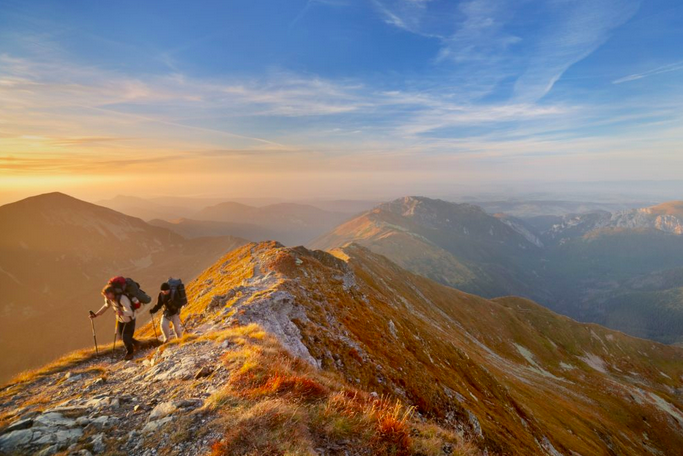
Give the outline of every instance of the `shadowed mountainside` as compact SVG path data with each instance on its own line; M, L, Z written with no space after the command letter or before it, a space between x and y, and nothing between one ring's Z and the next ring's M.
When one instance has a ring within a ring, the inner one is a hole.
M637 290L635 285L657 275L670 276L683 265L683 218L677 218L683 203L674 202L652 207L612 213L602 211L558 217L550 216L521 219L504 214L488 215L475 206L417 197L407 197L380 206L345 223L310 244L314 248L329 250L355 242L387 257L410 270L447 285L488 297L518 295L533 299L554 310L580 320L596 322L640 336L668 343L683 342L683 311L676 289L683 287L683 281L653 281L647 290Z

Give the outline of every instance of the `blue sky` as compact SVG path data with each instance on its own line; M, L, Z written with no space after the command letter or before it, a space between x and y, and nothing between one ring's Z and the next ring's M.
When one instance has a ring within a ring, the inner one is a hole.
M683 5L673 0L522 0L518 1L362 0L140 2L30 1L0 0L0 177L0 191L32 191L52 186L118 193L136 179L147 179L158 193L220 193L363 196L394 189L391 193L447 193L455 182L483 186L514 180L638 180L679 179L683 166L681 107L683 103ZM183 186L166 184L177 174L186 175Z

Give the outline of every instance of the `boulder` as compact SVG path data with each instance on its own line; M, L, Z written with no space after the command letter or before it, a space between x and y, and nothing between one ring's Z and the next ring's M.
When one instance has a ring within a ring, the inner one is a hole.
M7 433L19 430L28 429L32 427L34 422L33 419L28 418L30 419L22 419L18 421L15 422L5 429L4 433Z
M213 367L207 366L203 366L195 373L194 378L197 379L204 378L202 377L207 377L212 374L214 370Z
M91 441L91 442L93 450L96 454L103 453L106 449L106 444L104 443L104 439L105 435L102 433L92 436Z
M173 413L177 410L177 406L172 402L164 402L157 405L152 411L149 416L149 421L157 420L157 419L165 417Z
M61 413L53 412L49 412L40 415L34 419L34 426L53 427L60 427L71 428L76 426L76 421L72 419L64 417Z
M81 380L83 376L80 374L74 374L71 372L67 372L64 376L64 383L70 383L75 382Z
M22 446L27 444L31 442L33 435L33 431L30 429L24 429L22 430L18 430L4 434L5 435L0 436L0 452L4 452L11 453L16 451Z
M90 424L96 427L100 428L105 429L109 428L113 426L118 422L118 418L113 417L105 415L103 415L91 420Z
M151 433L155 432L161 427L172 420L174 418L170 416L166 417L155 421L151 421L146 424L142 430L142 433Z
M71 429L57 431L55 434L56 440L57 438L57 443L64 447L76 442L81 438L83 434L83 430L79 428Z

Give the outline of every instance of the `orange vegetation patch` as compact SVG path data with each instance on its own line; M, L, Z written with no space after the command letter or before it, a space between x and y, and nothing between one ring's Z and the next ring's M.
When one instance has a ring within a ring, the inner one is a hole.
M406 456L411 455L442 455L445 447L450 454L463 456L479 454L478 450L452 431L439 427L433 423L416 420L413 415L414 409L388 397L376 397L350 387L337 375L316 369L307 363L290 355L270 335L260 339L234 333L229 339L243 338L239 349L226 353L223 361L233 374L225 387L209 401L211 410L219 415L224 437L212 447L212 456L227 455L319 455L321 447L328 454L356 454ZM249 332L258 333L257 327Z

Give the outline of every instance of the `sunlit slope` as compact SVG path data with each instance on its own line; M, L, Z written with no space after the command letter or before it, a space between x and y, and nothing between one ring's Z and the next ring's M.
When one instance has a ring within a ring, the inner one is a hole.
M488 300L452 289L409 272L360 246L352 245L332 254L270 243L246 246L228 254L190 285L189 321L240 324L256 322L280 339L291 352L314 365L344 374L348 381L370 391L392 395L415 405L420 413L472 435L479 445L496 454L571 454L675 454L683 443L683 403L679 393L683 385L683 351L563 317L527 300L515 298Z
M405 268L447 285L466 291L490 297L511 294L544 297L544 292L537 285L536 268L541 267L536 255L539 249L538 240L519 232L498 218L485 213L481 208L467 204L457 204L420 197L406 197L380 206L345 223L310 244L312 248L329 250L355 242L387 257Z
M102 301L99 292L108 279L115 275L133 276L148 293L154 295L160 283L172 275L191 279L227 251L246 242L238 238L226 237L188 240L166 229L151 226L138 219L58 193L52 193L34 197L0 207L0 313L0 344L3 354L0 364L0 380L21 369L37 365L75 348L87 345L92 341L86 311L99 308ZM104 339L110 337L113 329L100 337Z

